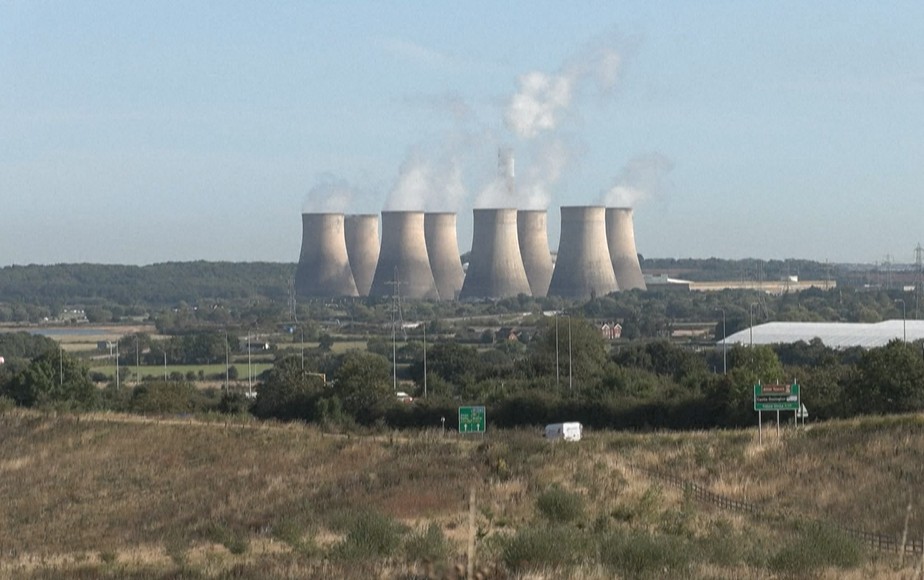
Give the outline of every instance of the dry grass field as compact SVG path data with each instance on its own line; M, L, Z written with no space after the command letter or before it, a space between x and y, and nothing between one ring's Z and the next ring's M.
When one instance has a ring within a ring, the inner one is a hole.
M920 559L872 552L837 531L832 523L902 535L909 496L913 505L908 532L919 539L924 532L920 501L924 421L918 416L819 425L756 445L754 431L646 434L590 433L580 443L549 443L534 431L489 432L484 438L429 432L330 434L306 425L168 418L159 420L125 415L49 415L15 410L0 416L0 578L454 578L464 574L469 543L474 543L473 572L485 578L729 578L821 577L826 578L913 577ZM707 505L634 469L631 465L668 472L705 485L717 493L779 507L771 516L757 517Z

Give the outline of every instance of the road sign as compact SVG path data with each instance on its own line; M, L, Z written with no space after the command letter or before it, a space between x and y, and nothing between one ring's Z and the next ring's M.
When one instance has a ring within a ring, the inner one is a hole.
M800 411L800 387L796 382L790 385L772 384L758 384L754 385L754 411Z
M458 428L460 433L484 433L486 426L486 415L484 406L473 406L471 407L459 407L458 412L459 421L458 422Z

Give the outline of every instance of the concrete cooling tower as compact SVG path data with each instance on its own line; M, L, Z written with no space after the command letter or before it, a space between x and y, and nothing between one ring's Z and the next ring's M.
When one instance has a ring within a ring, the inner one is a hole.
M517 230L519 247L532 295L536 297L546 297L553 271L553 266L548 242L547 219L547 210L519 210L517 214Z
M517 235L517 211L513 209L474 209L473 238L470 262L459 297L461 299L490 298L501 298L531 293L520 251Z
M642 289L647 289L638 258L635 240L632 208L606 208L606 231L610 256L617 282L621 290Z
M465 274L462 267L458 245L455 213L434 213L425 213L424 220L424 226L427 251L430 265L439 294L441 300L455 300L458 296L462 286Z
M379 254L378 215L372 214L345 215L344 226L346 249L357 290L360 296L367 296L370 290Z
M438 300L439 295L430 266L426 245L423 212L401 211L382 211L382 233L381 248L369 296L382 297L398 295L405 298Z
M340 213L302 213L303 233L301 252L295 278L296 293L300 296L311 297L358 296L346 249L344 230L344 215Z
M549 289L548 295L574 299L588 299L594 296L601 296L616 291L618 287L607 245L605 222L605 208L601 206L562 206L561 211L561 225L560 240L556 263Z

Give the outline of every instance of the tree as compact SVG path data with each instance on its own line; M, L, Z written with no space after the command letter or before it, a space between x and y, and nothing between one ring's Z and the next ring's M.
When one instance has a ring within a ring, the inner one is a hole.
M855 376L847 382L846 397L850 411L857 413L891 413L914 412L924 409L924 363L914 345L896 339L891 341L885 346L867 351L857 364Z
M601 375L607 360L606 344L599 330L585 319L557 317L543 319L537 327L537 334L529 344L529 359L534 373L539 376L556 376L556 358L558 373L566 384L569 372L578 384L593 382Z
M30 407L52 405L78 409L90 409L96 405L98 398L97 390L90 379L87 368L81 363L58 348L47 351L33 360L28 366L13 377L7 385L5 394L14 400L18 405Z
M720 423L730 426L750 424L754 417L753 402L753 388L758 382L769 383L786 382L782 365L771 347L765 345L746 347L736 345L728 351L728 373L709 385L710 392L708 396L714 407Z
M333 337L328 333L322 333L319 338L319 349L326 352L330 352L335 342Z
M201 397L196 389L191 383L183 381L153 381L142 383L134 389L129 404L130 409L137 413L188 413L196 411L200 404Z
M394 398L391 366L388 360L379 355L353 351L344 355L342 363L335 375L334 394L342 401L343 409L361 423L369 423L381 416L384 406Z
M302 368L300 356L288 356L276 362L274 366L268 373L264 382L257 386L257 395L253 411L256 416L263 418L314 420L316 413L316 405L324 390L325 384L323 378Z

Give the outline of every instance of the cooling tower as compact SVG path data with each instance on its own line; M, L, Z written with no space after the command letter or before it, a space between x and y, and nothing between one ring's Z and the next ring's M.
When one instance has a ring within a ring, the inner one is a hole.
M461 299L486 298L500 298L530 293L530 288L520 252L517 236L517 213L515 209L474 209L473 238L470 262L459 297Z
M645 280L640 267L635 241L632 208L606 208L606 231L610 257L619 288L623 290L639 289L646 290Z
M361 215L346 215L344 223L346 249L357 290L360 296L367 296L370 290L379 254L378 216L374 214L363 214Z
M548 241L547 220L547 210L520 210L517 214L517 230L519 247L532 295L536 297L545 297L548 291L553 269Z
M460 292L465 274L462 267L458 245L455 213L426 213L424 217L424 226L427 251L430 265L439 294L441 300L455 300Z
M303 233L301 252L295 278L296 293L300 296L318 297L358 296L357 290L347 255L344 233L344 215L340 213L302 213Z
M602 296L618 289L607 245L605 222L605 208L601 206L562 206L561 211L561 227L559 247L555 266L548 293L549 295L575 299L588 299L594 296Z
M423 212L401 211L382 211L382 233L381 248L369 295L380 297L398 295L402 297L414 299L438 299L439 295L430 266L426 245Z

